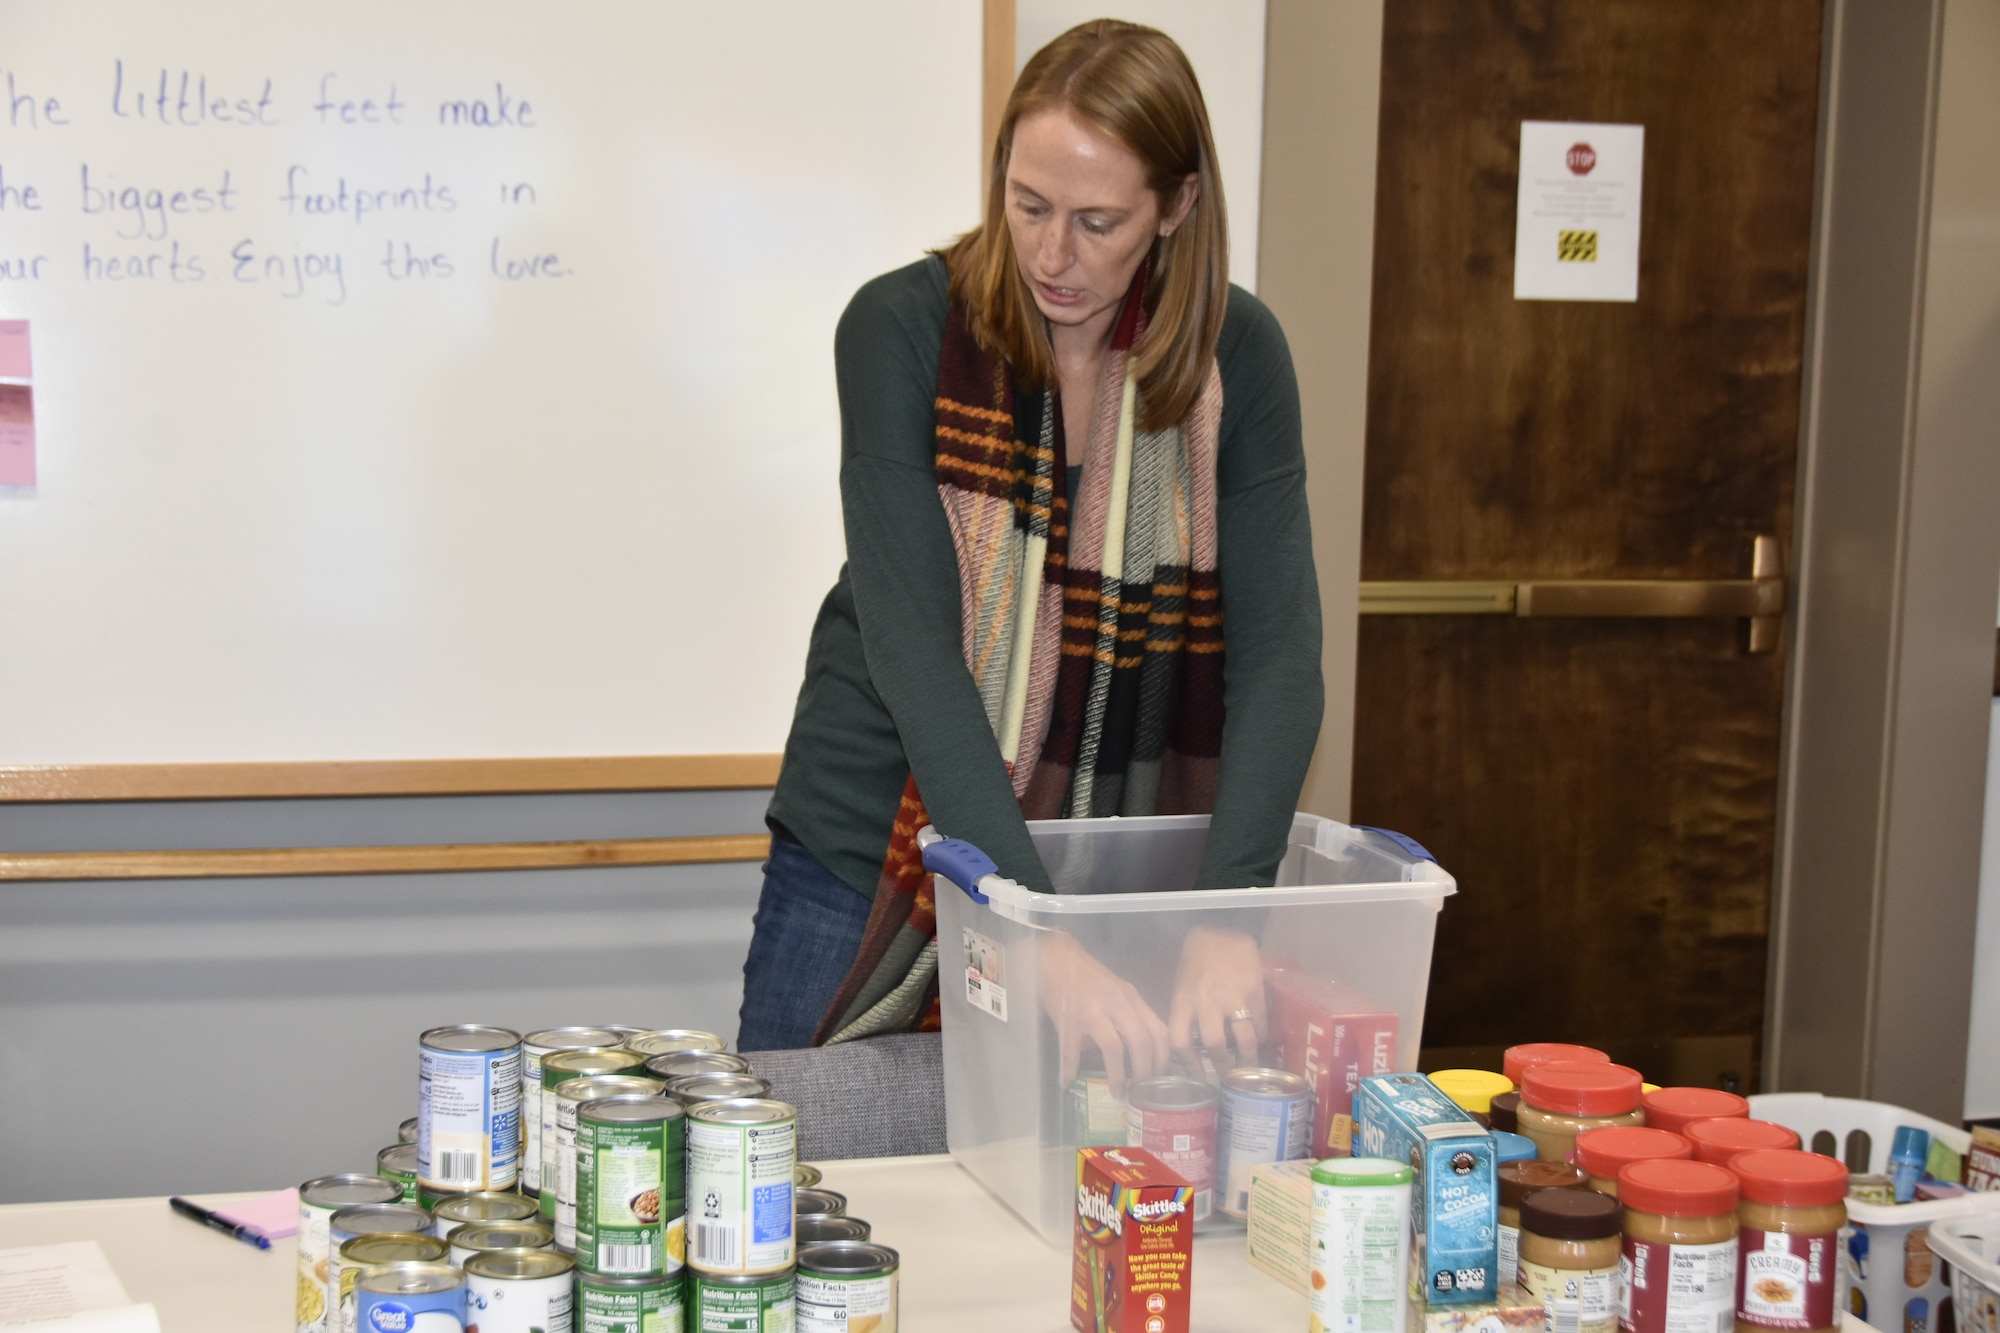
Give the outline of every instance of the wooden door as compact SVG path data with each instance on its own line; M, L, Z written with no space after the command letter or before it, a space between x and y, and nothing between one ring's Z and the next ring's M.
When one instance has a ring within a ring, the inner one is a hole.
M1397 0L1386 7L1363 546L1363 580L1745 578L1758 534L1790 549L1820 53L1820 0L1718 5L1686 0ZM1754 1087L1764 996L1783 672L1782 653L1750 654L1741 619L1525 619L1496 615L1364 615L1360 632L1353 818L1415 835L1458 877L1461 891L1441 916L1425 1030L1426 1068L1486 1059L1515 1040L1582 1040L1604 1045L1657 1080ZM1523 119L1642 123L1646 130L1639 297L1636 303L1515 301L1512 291L1516 180Z

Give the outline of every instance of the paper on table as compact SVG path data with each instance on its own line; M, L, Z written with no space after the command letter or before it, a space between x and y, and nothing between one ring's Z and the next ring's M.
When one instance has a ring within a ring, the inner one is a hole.
M299 1215L299 1191L294 1187L246 1200L241 1200L218 1206L214 1210L219 1217L238 1225L252 1227L267 1238L278 1239L297 1234Z
M73 1333L158 1333L158 1317L151 1303L133 1305L95 1240L52 1245L0 1249L0 1330L32 1324Z

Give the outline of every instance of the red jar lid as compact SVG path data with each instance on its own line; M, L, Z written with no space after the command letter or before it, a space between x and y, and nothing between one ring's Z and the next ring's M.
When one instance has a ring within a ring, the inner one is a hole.
M1590 1047L1565 1043L1528 1043L1507 1048L1503 1054L1503 1075L1519 1089L1523 1074L1530 1066L1558 1061L1578 1061L1610 1064L1610 1057L1604 1052Z
M1725 1167L1694 1161L1657 1158L1627 1163L1618 1173L1619 1197L1625 1207L1633 1211L1680 1217L1707 1217L1733 1212L1738 1204L1739 1186L1736 1176Z
M1591 1177L1605 1179L1620 1179L1620 1168L1632 1163L1653 1158L1686 1159L1692 1156L1693 1147L1683 1136L1660 1129L1634 1126L1610 1126L1585 1131L1577 1136L1573 1161Z
M1680 1131L1694 1146L1695 1160L1726 1167L1736 1154L1763 1149L1797 1149L1801 1141L1797 1133L1773 1122L1746 1118L1725 1118L1691 1122Z
M1796 1207L1821 1206L1845 1202L1848 1188L1848 1172L1842 1161L1820 1154L1788 1149L1764 1149L1741 1153L1730 1160L1729 1168L1738 1178L1743 1198L1753 1202Z
M1634 1110L1640 1105L1643 1077L1633 1068L1602 1062L1559 1061L1531 1066L1525 1071L1521 1090L1523 1104L1543 1111L1574 1116L1614 1116Z
M1743 1097L1717 1089L1698 1087L1665 1087L1645 1095L1642 1102L1647 1125L1677 1133L1694 1121L1716 1118L1748 1118L1750 1105Z

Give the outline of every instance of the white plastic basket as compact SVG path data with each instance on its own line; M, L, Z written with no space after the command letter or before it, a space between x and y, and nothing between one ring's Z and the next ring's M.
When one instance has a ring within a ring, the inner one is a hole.
M1931 1249L1951 1267L1951 1296L1955 1311L1955 1324L1960 1333L2000 1333L2000 1223L1988 1218L1969 1218L1943 1222L1929 1229L1927 1240Z
M1914 1333L1932 1333L1940 1302L1949 1292L1943 1266L1937 1263L1928 1242L1930 1227L1959 1219L2000 1215L2000 1193L1973 1193L1958 1198L1893 1205L1847 1201L1850 1230L1842 1258L1851 1312L1880 1329ZM1805 1149L1824 1152L1845 1161L1851 1171L1886 1174L1895 1131L1900 1125L1919 1128L1961 1155L1971 1146L1969 1133L1929 1117L1885 1103L1807 1093L1779 1093L1750 1097L1751 1116L1781 1124L1799 1133Z

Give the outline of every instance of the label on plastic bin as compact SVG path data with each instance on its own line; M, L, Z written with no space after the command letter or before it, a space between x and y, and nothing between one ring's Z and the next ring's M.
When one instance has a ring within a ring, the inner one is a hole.
M966 927L963 934L967 1002L974 1008L988 1013L1004 1022L1008 1020L1004 949L996 942Z

